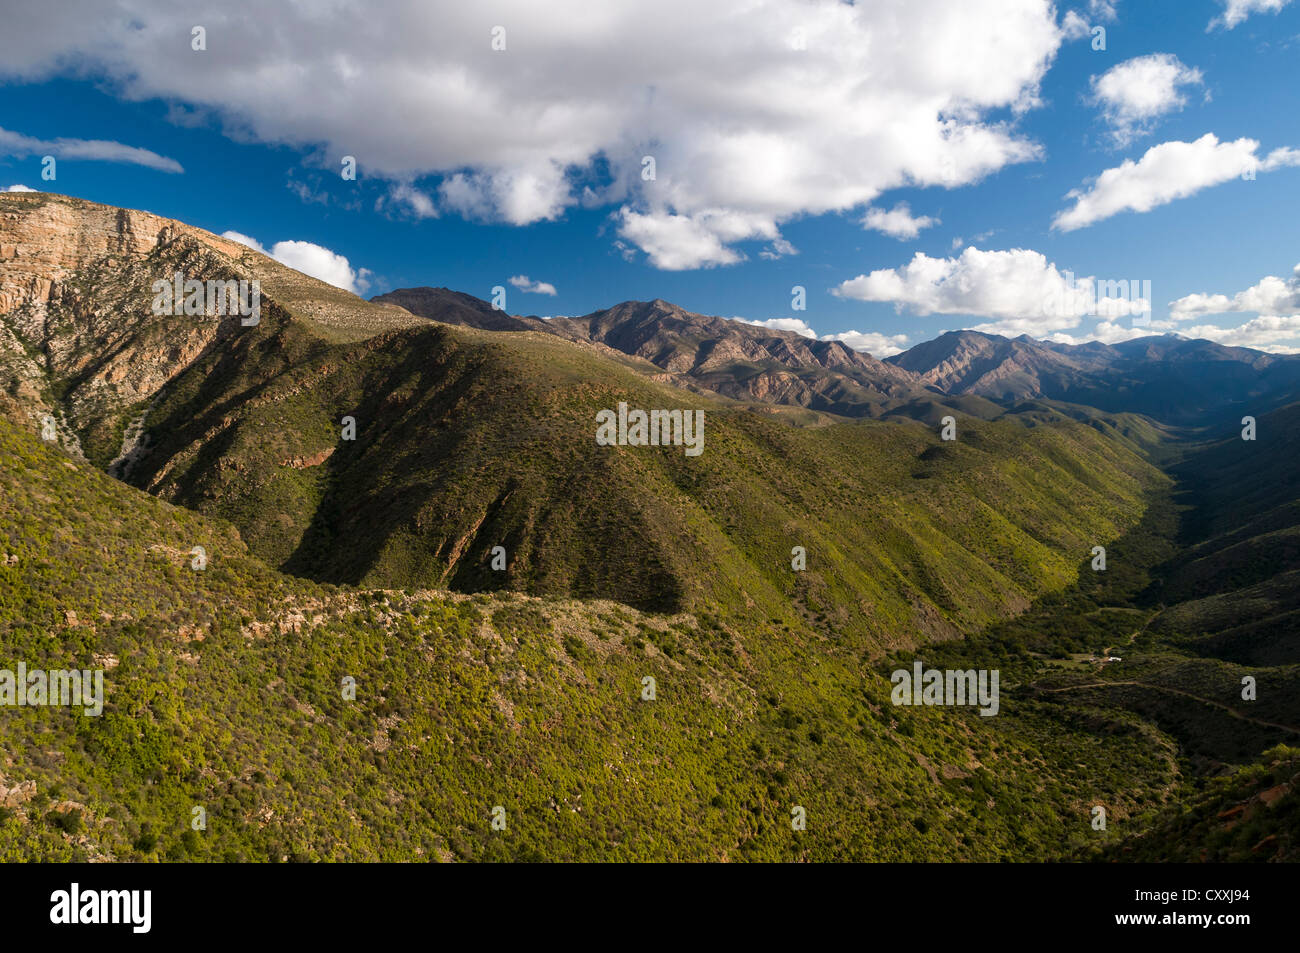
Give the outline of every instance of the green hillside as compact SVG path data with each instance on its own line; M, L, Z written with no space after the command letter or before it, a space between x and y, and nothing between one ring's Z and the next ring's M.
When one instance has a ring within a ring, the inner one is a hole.
M809 627L735 629L711 615L645 615L614 603L426 592L361 591L308 582L276 573L251 556L233 528L132 490L0 420L0 577L0 666L106 667L107 703L100 719L52 707L6 709L0 858L15 859L1025 859L1067 844L1093 798L1151 800L1168 780L1170 754L1141 729L1100 746L1083 730L1062 725L1050 743L1006 738L973 712L893 708L887 683ZM201 573L189 567L193 546L203 545L211 561ZM794 806L807 809L808 830L791 829ZM342 676L356 678L356 701L341 697ZM207 810L207 830L190 829L195 806ZM506 807L507 830L492 830L491 811ZM656 678L656 700L639 698L645 676Z
M509 589L543 595L614 599L642 609L672 612L709 606L787 625L803 618L870 648L974 630L1073 578L1079 556L1137 519L1144 490L1164 479L1132 450L1056 413L962 420L957 442L940 441L938 427L906 419L846 422L824 417L811 427L674 388L569 342L534 333L500 334L437 325L382 334L359 344L329 344L273 308L262 325L209 352L167 386L145 420L150 448L129 471L129 481L174 502L233 521L258 556L295 574L330 582L389 587L444 586L462 591ZM705 451L694 458L673 447L601 447L594 440L596 412L623 402L631 407L704 410ZM806 547L808 572L791 572L791 550ZM339 439L344 417L357 420L356 441ZM506 571L490 567L495 546L507 550Z
M0 668L102 668L109 693L102 718L54 707L0 708L0 859L493 860L1063 860L1157 856L1164 837L1171 856L1241 857L1250 826L1221 841L1215 785L1277 772L1248 766L1300 735L1296 585L1300 564L1295 405L1259 418L1258 439L1173 428L1135 414L1034 398L1002 406L980 396L902 398L878 419L846 419L803 406L730 401L627 353L550 334L453 326L357 299L205 232L71 200L16 198L5 207L83 215L79 244L140 248L80 258L59 249L60 293L34 297L0 317ZM180 270L196 278L262 281L260 322L153 314L151 284ZM961 707L894 706L889 676L919 660L931 667L1000 671L998 717ZM598 445L596 415L619 406L704 413L704 448ZM1294 812L1269 810L1279 841L1250 857L1289 859ZM37 268L46 246L27 240L3 268ZM44 414L56 418L56 440L40 440ZM207 830L190 828L194 807L207 811ZM1096 546L1106 547L1105 571L1090 567Z

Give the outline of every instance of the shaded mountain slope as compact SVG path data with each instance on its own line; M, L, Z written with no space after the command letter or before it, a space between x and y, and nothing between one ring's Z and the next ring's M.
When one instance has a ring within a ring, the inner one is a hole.
M177 503L232 521L255 554L271 563L316 579L379 586L513 590L606 599L661 612L713 607L751 619L810 620L865 650L959 635L1022 607L1043 590L1065 586L1077 570L1077 559L1139 517L1144 490L1161 478L1129 448L1106 440L1096 429L1049 412L993 419L961 416L960 436L954 443L938 440L939 406L924 398L909 406L921 421L792 424L781 416L684 391L645 374L639 357L613 359L592 343L439 324L325 291L320 303L250 251L236 262L221 241L190 233L96 258L60 275L60 288L82 289L35 299L3 317L44 360L45 391L89 456L133 484ZM263 274L262 315L256 327L235 320L152 315L150 285L179 271L197 276ZM623 403L644 409L698 409L705 413L705 452L689 458L681 447L602 447L594 443L596 413ZM808 347L830 367L870 368L869 358L825 344L723 321L768 356ZM978 397L959 397L985 418L1001 413ZM808 551L807 573L791 571L792 548ZM97 207L85 211L90 223L123 221ZM39 220L54 202L14 207ZM493 547L505 547L506 569L491 568ZM188 331L193 343L182 351L168 345ZM355 440L343 440L344 417L355 421Z
M1184 637L1197 651L1247 664L1300 664L1300 472L1296 462L1300 457L1300 403L1258 417L1255 440L1242 440L1241 426L1224 438L1192 451L1171 471L1189 488L1181 500L1189 509L1184 535L1185 549L1166 569L1156 596L1171 607L1156 621L1158 630Z
M446 585L466 591L497 588L615 599L647 609L674 611L720 604L790 620L792 608L876 643L966 631L1028 600L1042 585L1064 585L1092 539L1114 536L1139 513L1142 488L1159 477L1136 456L1060 415L989 422L963 418L961 439L949 445L920 422L803 427L670 388L554 337L433 328L380 335L358 345L323 346L273 318L228 351L212 351L179 377L152 409L146 427L158 437L130 470L131 481L174 501L231 519L265 558L312 578L371 585ZM693 458L677 447L600 447L594 442L595 414L622 402L632 407L701 409L705 414L705 450ZM812 557L807 575L790 572L791 549L803 545ZM356 418L357 440L339 440L339 420ZM506 548L506 571L490 568L493 547ZM952 506L966 494L980 501L974 508Z

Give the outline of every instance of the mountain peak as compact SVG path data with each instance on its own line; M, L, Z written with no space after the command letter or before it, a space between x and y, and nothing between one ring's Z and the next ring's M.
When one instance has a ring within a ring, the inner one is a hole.
M495 308L488 302L470 294L443 287L418 287L394 290L371 298L372 302L399 306L414 315L443 323L495 331L524 331L547 330L547 323L535 317L517 317Z

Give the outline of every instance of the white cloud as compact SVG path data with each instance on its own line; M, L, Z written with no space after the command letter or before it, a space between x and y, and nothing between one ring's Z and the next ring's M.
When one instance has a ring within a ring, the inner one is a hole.
M775 260L782 257L792 255L797 255L798 251L793 244L783 238L778 238L758 254L760 258L768 260Z
M1073 190L1065 197L1075 199L1075 206L1057 214L1052 225L1054 229L1069 231L1084 227L1124 211L1144 212L1240 176L1275 170L1284 166L1300 164L1300 150L1285 148L1275 150L1262 160L1256 154L1259 142L1245 138L1222 143L1211 133L1192 142L1170 141L1151 147L1138 162L1126 160L1119 166L1106 170L1093 181L1090 188Z
M1071 41L1077 40L1089 35L1091 28L1090 24L1076 11L1070 9L1062 20L1061 28L1065 39Z
M1112 126L1112 135L1117 144L1123 145L1140 135L1146 134L1156 119L1185 105L1186 101L1181 88L1203 84L1203 77L1199 70L1188 67L1172 54L1151 54L1130 59L1118 64L1099 76L1091 76L1092 101L1101 107L1104 119Z
M1062 20L1061 27L1065 40L1074 41L1090 35L1093 29L1092 24L1075 9L1066 12ZM1116 6L1117 0L1088 0L1088 14L1094 21L1109 22L1117 19Z
M115 141L62 138L43 140L0 128L0 154L23 158L34 156L52 155L57 159L74 159L116 162L134 164L169 173L183 173L183 167L174 160L145 149L125 145Z
M1290 3L1290 0L1220 0L1221 5L1225 8L1223 14L1211 21L1207 27L1207 33L1218 26L1230 30L1242 22L1253 13L1266 12L1277 13Z
M1255 318L1238 327L1222 328L1212 325L1205 325L1186 328L1182 333L1191 338L1202 338L1228 346L1248 347L1280 353L1294 353L1299 349L1294 343L1300 340L1300 313L1289 316L1263 316Z
M21 184L14 184L0 190L0 192L36 192L39 191Z
M386 197L379 200L376 208L383 208L386 200L402 208L418 219L439 217L433 200L428 194L406 182L400 182L391 186Z
M546 282L530 280L527 275L516 275L508 279L509 284L525 293L543 294L553 296L557 295L557 290L554 285Z
M862 222L864 228L878 231L900 240L908 240L916 238L921 230L940 223L938 219L927 216L912 216L909 205L901 201L889 211L877 208L868 208Z
M1098 322L1091 330L1081 334L1075 335L1058 332L1048 335L1045 339L1057 343L1076 345L1092 342L1099 342L1107 344L1115 344L1128 340L1162 334L1171 331L1174 326L1171 322L1161 321L1153 321L1146 325L1123 325L1112 321L1104 320Z
M681 270L730 264L743 260L744 256L729 246L729 242L754 238L777 239L776 225L762 216L746 218L721 210L692 216L663 213L642 214L625 207L619 213L619 234L645 251L652 265L663 270Z
M908 347L908 336L904 334L887 335L874 332L849 331L823 336L820 340L838 340L854 350L866 352L877 358L885 358L901 352Z
M1203 315L1247 312L1267 316L1276 316L1290 312L1300 311L1300 265L1297 264L1290 279L1267 276L1254 285L1233 295L1196 293L1176 300L1170 304L1171 316L1180 321Z
M1091 23L1076 10L1071 9L1063 17L1061 27L1064 38L1068 41L1074 41L1090 35L1093 29ZM1117 0L1088 0L1088 14L1093 21L1110 22L1117 18L1116 5Z
M1059 269L1044 256L1033 250L982 251L969 246L956 258L934 258L918 252L909 264L896 269L880 269L843 282L832 292L840 297L873 302L886 302L918 314L961 314L992 318L992 322L975 326L976 330L1013 336L1026 333L1036 336L1077 327L1083 317L1096 314L1106 318L1149 311L1150 301L1130 288L1125 280L1122 289Z
M293 240L277 242L268 250L255 239L234 231L225 231L221 237L238 242L293 269L352 293L361 295L369 288L371 272L364 268L357 271L352 268L347 258L319 245L307 242Z
M754 320L742 318L735 318L746 324L763 327L773 330L792 331L808 338L817 338L816 332L801 319L795 318L774 318L762 320Z
M1287 354L1300 353L1300 314L1288 316L1262 316L1235 327L1220 327L1216 325L1204 325L1182 328L1177 336L1186 339L1204 339L1227 346L1247 347L1272 353ZM1113 345L1131 339L1170 332L1177 325L1168 321L1152 321L1148 326L1132 327L1102 320L1089 332L1076 336L1060 333L1051 334L1048 339L1055 342L1075 345L1095 341Z
M1040 160L1043 150L1015 126L1018 116L1038 101L1039 84L1063 40L1052 0L882 0L854 5L831 0L658 0L651 16L644 1L497 0L489 17L475 4L403 0L385 4L382 30L367 5L342 0L325 4L267 4L261 0L234 0L205 12L209 50L198 56L188 46L194 13L167 0L119 0L115 3L35 4L0 34L0 75L29 81L68 73L104 79L121 97L174 103L176 121L217 121L234 137L312 150L321 166L336 169L342 155L357 155L370 177L408 185L448 212L520 225L557 218L577 203L612 206L621 239L640 247L657 267L680 269L734 263L746 257L735 244L758 239L774 248L783 224L801 216L864 209L886 191L908 186L962 187L1013 163ZM491 50L491 25L506 25L506 51ZM656 178L641 180L644 155L656 157Z
M506 222L513 225L525 225L536 221L557 219L573 201L566 179L563 164L552 159L524 167L455 174L444 180L438 191L447 207L467 218Z
M775 330L794 332L804 337L824 341L840 341L853 350L866 352L878 358L887 357L899 353L907 347L908 338L906 334L887 335L873 332L850 331L819 336L802 318L776 318L757 320L736 317L732 319L747 324Z

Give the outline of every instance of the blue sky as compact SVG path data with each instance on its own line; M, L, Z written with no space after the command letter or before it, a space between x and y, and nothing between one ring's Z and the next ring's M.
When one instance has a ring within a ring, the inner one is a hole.
M288 261L368 296L402 286L444 285L484 297L504 284L511 313L581 314L628 299L664 298L695 311L758 320L844 340L881 356L959 326L1082 342L1170 330L1276 350L1300 350L1300 82L1300 3L1286 0L1086 0L1054 6L1044 0L889 0L867 7L769 0L758 14L659 4L612 4L606 15L558 2L541 21L527 3L495 2L474 13L438 4L395 5L382 22L343 2L306 16L290 5L230 3L219 9L125 0L26 13L0 40L0 187L19 185L150 211L220 233L233 231L278 250ZM1151 325L1134 327L1131 316L1044 312L1066 273L1151 282ZM863 226L869 209L926 224L894 235ZM556 295L527 293L508 282L519 275L554 287ZM342 155L358 157L357 181L339 176ZM42 156L57 157L57 179L41 181ZM656 180L641 178L644 153L657 157ZM807 288L806 311L792 309L793 286ZM198 23L207 49L192 49Z

